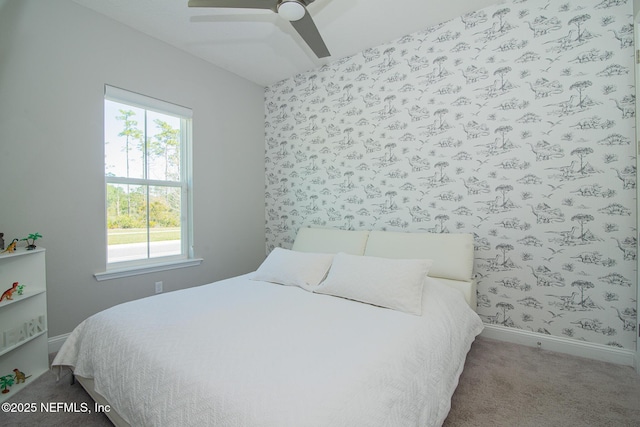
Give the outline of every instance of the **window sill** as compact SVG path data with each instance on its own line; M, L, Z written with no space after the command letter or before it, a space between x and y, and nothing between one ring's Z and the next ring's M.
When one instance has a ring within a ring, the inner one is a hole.
M201 264L203 260L202 258L197 258L193 259L189 259L170 262L131 267L103 272L93 274L97 281L102 281L123 278L133 276L169 270L190 267L197 266Z

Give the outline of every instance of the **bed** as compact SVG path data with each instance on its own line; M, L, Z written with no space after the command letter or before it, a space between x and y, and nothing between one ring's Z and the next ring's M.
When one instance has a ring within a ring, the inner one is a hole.
M72 332L52 362L52 369L71 368L80 383L98 403L110 405L109 417L116 426L363 426L440 426L445 419L469 348L483 326L475 311L475 285L473 279L473 237L467 234L435 234L300 228L291 249L275 248L255 272L213 283L121 304L89 317Z

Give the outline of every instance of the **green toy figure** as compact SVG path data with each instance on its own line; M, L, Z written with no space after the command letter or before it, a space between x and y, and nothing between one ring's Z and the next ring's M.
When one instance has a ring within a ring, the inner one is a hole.
M27 250L32 250L36 249L35 241L39 238L44 236L37 232L32 234L31 234L26 238L20 239L27 242Z

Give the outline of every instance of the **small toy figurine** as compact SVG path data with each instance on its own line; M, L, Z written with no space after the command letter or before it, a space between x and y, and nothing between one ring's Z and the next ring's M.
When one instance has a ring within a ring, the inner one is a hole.
M1 252L3 253L7 252L9 253L13 253L15 250L17 245L18 239L13 239L13 241L8 245L6 249Z
M16 290L18 286L19 283L18 282L14 282L11 288L7 289L0 297L0 301L4 300L5 299L9 300L13 300L12 295Z
M25 383L26 379L32 376L30 375L26 376L25 373L16 368L17 369L14 369L16 384L23 383Z
M6 375L4 376L0 376L0 386L2 389L2 393L5 394L10 392L9 387L14 385L14 376L12 375Z
M26 249L29 250L34 250L36 247L35 242L38 238L43 237L39 232L35 232L37 233L30 234L27 238L20 239L27 242L27 246ZM28 241L32 240L32 242Z

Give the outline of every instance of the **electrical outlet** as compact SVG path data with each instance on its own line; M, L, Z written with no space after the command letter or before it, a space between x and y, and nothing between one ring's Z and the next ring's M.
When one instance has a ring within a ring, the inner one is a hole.
M163 291L163 282L161 281L157 281L159 282L155 282L155 292L156 294L164 292Z

